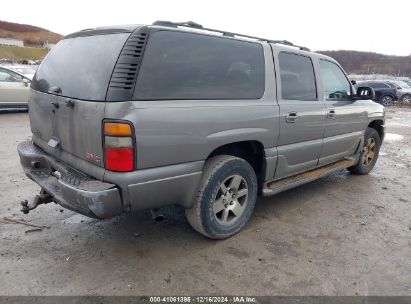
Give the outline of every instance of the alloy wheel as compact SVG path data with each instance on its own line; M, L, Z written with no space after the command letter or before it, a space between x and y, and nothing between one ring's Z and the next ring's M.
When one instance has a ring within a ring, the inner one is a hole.
M390 96L384 96L381 101L383 102L381 103L385 106L389 106L391 105L393 100L392 99Z
M410 103L411 101L411 95L407 95L403 97L402 100L403 102Z
M362 156L362 163L366 166L370 165L374 159L376 154L376 142L374 138L370 137L364 146Z
M229 177L222 182L217 193L213 206L213 211L215 218L219 224L224 225L231 225L239 219L244 212L247 203L248 193L248 186L246 180L242 176L238 175L234 175Z

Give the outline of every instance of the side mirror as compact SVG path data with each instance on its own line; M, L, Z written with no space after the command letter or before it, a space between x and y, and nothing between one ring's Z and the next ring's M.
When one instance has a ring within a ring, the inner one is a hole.
M356 80L351 80L351 84L354 85L358 84L357 83Z
M356 91L355 99L358 100L373 100L375 97L375 93L372 87L358 87Z
M26 87L29 86L30 82L30 80L25 78L23 78L23 81L22 81Z

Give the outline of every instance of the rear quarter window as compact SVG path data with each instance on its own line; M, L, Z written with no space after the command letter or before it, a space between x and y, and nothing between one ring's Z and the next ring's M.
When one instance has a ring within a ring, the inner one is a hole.
M264 92L264 58L262 46L257 43L190 33L166 31L158 31L150 34L135 88L134 99L138 100L193 99L256 99L261 98Z
M383 83L377 83L376 88L389 88L389 86L387 84Z

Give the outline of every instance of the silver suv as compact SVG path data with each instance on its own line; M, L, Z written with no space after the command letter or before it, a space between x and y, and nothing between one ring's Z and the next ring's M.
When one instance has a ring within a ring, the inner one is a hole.
M367 174L375 165L384 135L384 107L372 101L374 91L362 86L355 91L340 65L335 60L284 41L276 41L205 28L195 23L156 22L152 25L105 27L81 31L67 36L53 48L41 65L32 81L29 105L32 140L21 143L18 147L21 163L27 176L41 186L41 192L31 204L24 200L22 211L26 213L43 203L53 202L87 216L101 218L174 204L184 206L189 223L198 231L208 237L217 239L229 237L239 231L250 218L258 195L272 195L321 177L335 170L346 168L354 174Z
M411 86L406 82L402 81L390 80L391 81L387 81L387 84L396 89L396 92L399 100L405 103L411 103Z

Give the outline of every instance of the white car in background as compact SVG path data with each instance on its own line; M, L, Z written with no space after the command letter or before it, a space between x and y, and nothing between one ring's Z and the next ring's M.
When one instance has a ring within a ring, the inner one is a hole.
M30 84L31 80L24 76L16 72L6 68L0 66L0 109L9 108L28 107L28 100Z
M16 72L22 75L31 80L33 78L36 71L36 69L31 66L21 65L7 65L5 66L1 66L3 67Z

